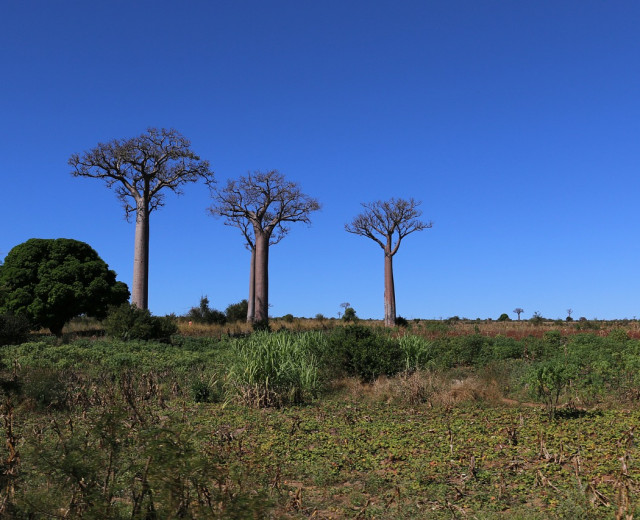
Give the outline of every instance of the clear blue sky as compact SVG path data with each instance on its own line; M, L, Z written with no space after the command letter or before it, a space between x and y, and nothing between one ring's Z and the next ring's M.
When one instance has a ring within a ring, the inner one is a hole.
M29 237L72 238L89 242L125 283L131 285L134 225L127 223L117 197L98 180L71 177L68 157L108 140L139 135L148 127L174 127L191 140L194 151L210 161L220 183L253 170L277 169L323 203L310 228L301 223L269 254L271 315L336 316L342 302L350 302L362 318L383 318L383 253L373 241L344 232L344 224L361 211L360 203L393 197L416 197L434 228L408 236L394 259L398 313L408 318L493 317L520 307L555 319L572 307L575 317L618 318L640 316L640 257L638 200L640 186L640 3L636 1L495 1L489 0L407 1L135 0L6 0L0 8L0 172L2 183L0 258ZM249 258L239 231L205 214L211 199L204 185L192 185L181 198L168 194L165 207L151 218L150 307L155 314L184 313L205 294L218 309L247 297Z

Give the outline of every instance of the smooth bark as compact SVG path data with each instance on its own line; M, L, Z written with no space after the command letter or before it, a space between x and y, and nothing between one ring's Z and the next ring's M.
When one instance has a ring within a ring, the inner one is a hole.
M396 317L396 304L393 271L393 257L389 252L385 251L384 280L384 326L391 327L395 325Z
M268 321L268 267L269 245L269 236L264 232L260 234L256 234L255 263L255 282L254 286L255 310L254 321L259 323Z
M134 245L134 256L133 275L131 303L135 305L140 309L148 309L149 263L149 213L148 208L144 201L139 201L136 213L136 221Z
M256 257L255 246L251 248L250 274L249 293L247 315L247 322L251 324L254 320L255 314L255 273Z

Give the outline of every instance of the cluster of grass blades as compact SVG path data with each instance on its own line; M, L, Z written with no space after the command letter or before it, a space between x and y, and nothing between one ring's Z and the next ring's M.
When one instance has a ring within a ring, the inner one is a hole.
M322 344L325 340L323 334L315 332L295 333L283 331L277 333L257 332L246 338L236 340L234 360L228 374L229 383L234 387L235 393L242 403L260 407L267 406L281 406L287 404L298 404L317 395L320 388L319 365L315 352L322 349Z

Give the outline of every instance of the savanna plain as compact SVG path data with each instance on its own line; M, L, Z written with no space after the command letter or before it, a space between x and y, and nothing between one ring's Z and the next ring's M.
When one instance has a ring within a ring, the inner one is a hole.
M544 519L549 518L632 519L640 512L637 493L640 482L640 465L635 433L640 417L640 324L636 321L520 321L415 320L395 328L382 328L379 322L295 319L271 320L271 331L251 331L245 324L203 325L179 321L178 332L160 341L133 340L125 335L106 335L100 322L78 319L65 327L63 339L35 332L22 342L1 347L0 400L3 438L0 481L0 511L3 518L167 519L172 518L315 518Z

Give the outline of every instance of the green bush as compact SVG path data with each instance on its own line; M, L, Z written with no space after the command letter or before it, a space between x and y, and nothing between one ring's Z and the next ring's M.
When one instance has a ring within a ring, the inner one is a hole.
M186 316L189 320L197 323L212 324L220 324L222 325L226 323L227 319L226 315L220 311L209 307L209 301L207 296L201 297L199 306L190 309Z
M502 313L497 320L498 322L511 321L509 315L506 313Z
M143 340L150 340L169 341L171 336L176 333L178 329L174 320L170 317L162 317L152 316L149 310L145 309L139 309L134 305L126 304L112 308L104 323L106 333L110 336L125 341L136 339Z
M330 345L329 351L334 363L338 363L340 368L348 375L359 377L362 381L371 382L381 375L392 376L404 369L403 360L403 353L398 341L364 326L358 325L351 325L334 329L329 339Z
M0 314L0 346L3 345L19 344L24 342L27 340L30 330L30 324L28 319L22 315L14 315L10 313Z
M401 327L408 327L408 322L405 318L401 316L397 316L395 320L395 325Z
M290 313L283 316L282 319L284 321L287 323L293 323L294 320L294 316Z
M352 322L357 320L356 310L351 307L346 307L342 319L343 321Z
M231 323L239 321L246 321L248 313L248 301L245 299L235 304L231 304L226 308L225 313L227 321Z

